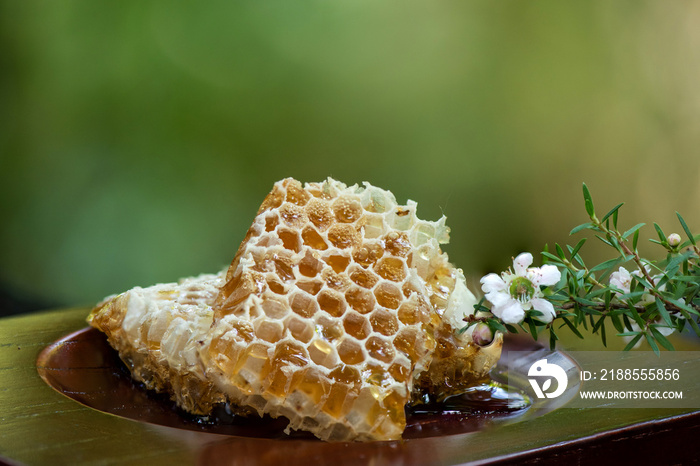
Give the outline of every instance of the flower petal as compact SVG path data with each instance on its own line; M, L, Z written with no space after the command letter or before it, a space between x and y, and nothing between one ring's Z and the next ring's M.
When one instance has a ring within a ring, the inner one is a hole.
M525 313L522 308L519 302L515 300L511 299L507 305L499 308L500 317L503 322L507 324L517 324L521 323L525 316Z
M503 279L495 273L491 273L481 278L480 282L482 283L482 292L487 293L502 291L506 291L506 285Z
M629 293L631 284L631 274L624 267L620 267L618 271L611 273L609 281L610 285L616 288L621 290L625 293Z
M532 281L535 286L543 285L544 286L551 286L557 284L561 278L561 273L557 267L551 264L547 264L535 270L535 276Z
M486 293L485 298L495 306L501 306L505 305L507 301L511 299L510 295L504 291L499 292L497 291L495 292Z
M532 298L531 302L535 310L542 312L543 315L531 316L542 322L547 323L552 321L556 314L553 306L550 302L545 299L539 298Z
M528 267L532 264L533 260L532 254L525 252L527 253L522 253L515 258L513 262L514 272L515 270L516 275L521 276L525 276L526 271Z

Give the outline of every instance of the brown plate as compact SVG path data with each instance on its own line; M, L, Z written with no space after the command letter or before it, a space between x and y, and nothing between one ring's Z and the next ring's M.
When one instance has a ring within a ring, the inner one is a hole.
M179 410L167 396L150 391L132 380L127 369L107 342L105 335L93 328L85 328L59 340L45 349L40 355L37 362L38 371L43 380L60 393L84 405L100 411L135 420L179 429L234 436L267 439L314 439L308 433L294 432L290 435L283 434L287 423L284 419L233 416L222 406L210 417L194 416ZM482 430L495 422L513 422L533 413L541 414L555 408L553 403L535 405L533 410L528 397L517 387L505 387L502 383L492 382L475 387L462 395L453 397L440 404L429 404L407 409L407 426L403 438L411 439L461 434ZM506 339L503 356L495 372L495 379L505 381L506 375L523 371L518 367L511 367L514 362L508 359L509 349L530 350L528 361L517 360L518 365L523 367L549 353L550 358L555 356L569 367L574 367L574 362L559 353L551 353L533 342L513 339Z

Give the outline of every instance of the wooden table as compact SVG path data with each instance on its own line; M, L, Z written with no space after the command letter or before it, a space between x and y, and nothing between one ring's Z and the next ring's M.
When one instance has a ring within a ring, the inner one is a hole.
M611 462L618 459L643 464L658 462L663 464L696 461L700 458L700 409L621 409L599 408L579 409L563 408L525 421L493 426L479 432L396 442L381 442L366 444L330 444L304 439L277 440L236 437L176 429L134 421L100 412L77 403L50 388L37 374L36 359L41 350L62 336L85 327L86 309L68 309L0 319L0 462L27 464L293 464L424 464L447 465L467 463L492 464L515 462L522 464L545 464L572 461L582 464Z

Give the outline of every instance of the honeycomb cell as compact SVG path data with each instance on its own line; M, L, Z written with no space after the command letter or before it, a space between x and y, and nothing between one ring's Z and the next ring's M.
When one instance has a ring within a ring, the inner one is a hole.
M276 184L273 189L266 197L263 201L258 211L258 215L266 211L276 209L280 207L284 201L285 196L285 192Z
M404 354L414 363L420 359L423 355L417 344L417 333L415 328L409 328L405 329L402 329L396 336L393 341L395 348Z
M363 380L372 385L383 387L391 383L390 375L384 367L384 366L372 361L365 363L363 368L362 373Z
M328 249L328 245L320 234L316 231L314 227L308 226L303 229L301 234L304 245L305 245L317 250L324 250Z
M315 198L310 200L306 207L306 213L309 219L313 224L317 228L322 232L327 230L333 222L333 215L327 201Z
M297 180L288 184L287 188L286 197L286 201L290 203L302 206L306 205L311 197L311 195L304 190L302 186Z
M391 231L384 236L383 240L385 244L386 251L390 254L399 257L406 257L411 250L411 244L407 234L403 232Z
M285 321L285 325L294 339L300 342L304 343L308 343L312 339L314 334L313 327L306 322L302 320L297 317L290 317Z
M321 274L322 278L325 282L326 286L329 288L343 292L351 285L351 281L346 274L339 274L335 273L332 269L324 269Z
M401 322L407 325L412 325L420 323L427 323L430 319L431 309L424 301L418 300L413 300L402 303L398 311L397 316Z
M371 330L370 325L365 317L353 312L348 312L343 319L343 327L348 334L360 340L364 340L370 334Z
M325 340L330 342L334 341L344 335L343 329L340 323L335 319L328 318L324 316L320 316L317 320L315 327L317 336L318 335Z
M303 347L293 342L284 342L277 346L273 356L274 363L283 366L292 366L298 368L305 367L309 362L308 355Z
M358 220L362 216L363 210L361 203L357 200L340 197L335 200L332 205L332 209L336 220L341 223L352 223Z
M330 383L315 367L307 367L301 371L302 375L302 379L295 387L297 391L305 393L315 406L318 406L322 400L330 391Z
M410 209L405 207L396 207L390 216L388 222L394 229L404 231L409 230L413 226L415 218Z
M348 305L355 310L362 314L366 314L372 311L376 304L375 298L371 291L366 290L357 286L353 286L345 292L345 297Z
M436 231L435 227L431 225L424 222L420 222L416 228L416 233L415 246L418 247L429 242L432 239L436 237Z
M364 361L365 357L361 346L348 338L341 340L337 348L338 355L345 364L354 365L358 364Z
M397 309L403 300L402 294L398 287L388 282L381 283L375 288L374 293L378 304L389 309Z
M336 273L340 273L344 272L350 263L351 259L343 255L332 254L324 257L323 259Z
M410 373L410 368L402 364L398 363L393 363L389 368L389 373L396 381L401 382L405 382L408 380Z
M265 278L269 289L273 292L277 294L283 295L286 294L286 290L283 284L279 282L276 278L270 277L269 276Z
M397 282L403 281L405 279L406 275L404 263L401 259L390 257L383 257L375 266L375 270L382 278Z
M274 343L278 341L282 338L283 334L283 327L281 323L276 321L267 320L263 320L258 323L255 333L257 337L267 342Z
M323 263L316 258L312 252L308 251L307 252L303 259L299 262L298 267L300 273L304 276L314 278L323 268Z
M280 207L279 212L280 217L285 224L290 228L301 229L308 220L303 208L295 204L286 202Z
M428 280L428 284L434 289L434 293L445 300L447 300L455 285L455 278L452 271L445 268L440 268L435 271L433 276Z
M314 298L305 293L294 293L290 298L290 303L292 311L299 315L303 317L310 318L317 312L318 308L318 304Z
M250 322L237 319L229 323L231 327L230 336L240 341L241 340L246 343L250 343L254 340L255 336L254 330L252 325Z
M341 417L345 412L344 406L349 405L348 400L352 400L351 387L339 383L335 383L331 385L329 394L322 408L323 412L333 417Z
M273 243L276 242L276 238L273 236L267 235L259 238L257 242L256 241L256 246L262 248L266 248L272 246Z
M376 336L369 337L364 345L371 357L385 363L389 363L393 361L395 354L393 347L390 343Z
M334 317L340 317L345 313L346 305L343 295L331 289L323 289L316 298L321 309Z
M375 310L370 317L370 322L373 330L386 336L394 335L398 330L399 325L395 315L381 308Z
M270 232L274 231L277 226L279 222L279 218L277 214L275 213L270 213L265 216L265 231Z
M308 345L308 352L310 357L313 362L328 368L333 368L337 363L337 355L334 346L330 343L322 339L315 339Z
M238 359L237 363L232 375L244 374L244 378L256 378L256 375L262 371L263 367L268 360L269 356L268 357L269 345L262 343L253 343L246 348ZM247 388L245 385L240 388Z
M364 233L364 238L369 239L380 238L384 233L386 228L383 217L382 215L370 214L366 214L359 220L358 225L363 229Z
M337 383L346 385L352 387L355 389L361 385L362 381L359 370L349 365L342 364L333 369L328 375L330 379Z
M359 286L368 289L372 289L376 285L378 281L378 277L373 273L371 271L360 268L355 268L350 274L350 279Z
M297 232L295 231L283 228L280 228L278 232L277 232L280 239L282 240L283 246L286 249L295 252L299 252L301 248L301 244L299 236Z
M366 268L376 263L382 256L384 252L384 249L380 243L376 242L365 242L353 250L353 258L355 262Z
M293 262L291 258L281 253L273 255L273 260L276 273L279 279L283 281L287 281L295 279L295 276L293 268Z
M301 289L312 295L316 295L321 289L323 285L323 282L316 280L307 280L301 281L297 281L296 286Z
M328 240L336 247L340 249L345 249L353 247L361 242L361 236L352 224L334 224L328 231Z
M285 298L278 298L270 296L263 300L262 308L266 316L271 319L283 319L289 312L289 305Z

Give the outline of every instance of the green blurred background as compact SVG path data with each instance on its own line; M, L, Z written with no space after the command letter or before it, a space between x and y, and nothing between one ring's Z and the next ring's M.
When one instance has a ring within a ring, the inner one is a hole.
M276 180L291 176L303 181L320 181L330 176L350 184L367 181L394 192L400 202L417 200L421 217L437 220L444 212L453 231L447 253L475 281L486 272L502 270L519 251L539 252L545 244L571 242L568 231L585 220L580 183L587 182L600 211L624 201L621 224L656 221L668 232L679 231L674 211L681 211L692 228L700 231L700 3L687 1L601 1L435 2L343 0L324 1L192 2L1 0L0 13L0 312L7 314L55 306L90 305L109 294L204 272L215 272L230 262L262 199ZM583 252L591 261L608 258L591 240Z

